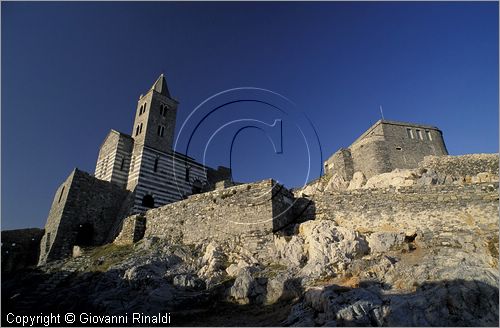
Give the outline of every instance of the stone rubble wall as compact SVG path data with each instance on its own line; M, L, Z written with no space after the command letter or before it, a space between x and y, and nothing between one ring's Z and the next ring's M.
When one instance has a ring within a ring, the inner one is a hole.
M466 154L468 155L452 156L426 156L419 166L421 168L434 171L440 175L448 175L454 177L460 177L473 176L483 172L487 172L498 176L499 166L499 154Z
M42 239L39 263L44 263L48 260L55 260L63 258L72 254L72 249L76 244L79 228L83 225L91 225L93 232L93 238L88 242L92 245L104 245L108 240L109 233L114 225L121 207L129 192L107 181L100 180L85 172L75 169L57 191L45 226L45 234Z
M274 181L270 179L255 183L240 185L225 189L194 195L185 200L147 211L144 215L146 222L146 226L144 236L148 238L156 237L186 244L196 244L213 241L230 243L234 245L244 245L252 254L256 254L263 250L261 239L267 239L270 243L272 239L272 233L285 227L292 222L293 198L292 193ZM131 239L133 223L125 223L118 242ZM132 217L125 220L132 221L136 219Z
M113 242L118 245L123 245L132 244L140 240L144 235L145 230L146 226L146 218L141 214L136 214L138 215L133 215L123 220L122 228L119 234Z
M459 225L465 229L476 227L485 231L498 232L498 221L499 205L498 182L494 183L482 183L462 185L416 185L405 187L380 189L360 189L348 191L318 193L311 198L314 210L305 211L309 215L313 214L316 219L334 220L341 226L349 227L358 231L369 233L376 230L399 231L406 231L409 236L418 231L422 234L430 231L434 221L440 226L443 221L447 221L452 225ZM313 217L305 217L301 219L313 219Z
M1 260L1 269L3 273L8 272L12 272L27 267L37 265L40 248L40 242L44 233L44 229L32 228L27 229L21 229L1 231L1 240L2 244L1 249L2 253Z

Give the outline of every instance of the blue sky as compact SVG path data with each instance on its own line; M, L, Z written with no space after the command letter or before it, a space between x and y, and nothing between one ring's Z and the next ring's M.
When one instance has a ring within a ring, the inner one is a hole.
M317 132L325 158L352 141L380 117L379 105L383 106L385 118L436 125L443 131L449 152L453 154L498 152L498 3L442 2L403 3L391 2L369 3L117 3L28 3L2 2L1 122L2 170L2 229L43 226L56 188L75 167L93 173L100 144L111 127L130 134L138 95L146 92L161 72L165 73L171 94L180 101L176 130L195 107L211 95L230 88L250 86L268 89L287 97L296 104L295 109L307 116ZM255 128L242 131L236 139L232 160L235 179L244 182L273 177L289 187L303 184L307 172L306 147L295 126L306 122L283 118L283 154L275 154L265 135ZM200 131L189 154L199 160L208 133L228 120L242 118L259 119L270 124L280 115L258 104L240 104L220 112ZM209 146L208 165L229 165L228 140L222 135ZM313 166L319 162L317 151L313 156ZM309 180L320 174L314 169Z

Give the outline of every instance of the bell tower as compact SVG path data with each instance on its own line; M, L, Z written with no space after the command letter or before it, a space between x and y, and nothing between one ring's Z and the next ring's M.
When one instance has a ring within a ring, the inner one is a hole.
M164 75L162 73L153 85L145 95L141 95L138 102L134 123L133 130L131 135L134 140L134 145L141 145L153 148L160 151L169 152L172 148L175 129L176 115L178 102L171 97Z

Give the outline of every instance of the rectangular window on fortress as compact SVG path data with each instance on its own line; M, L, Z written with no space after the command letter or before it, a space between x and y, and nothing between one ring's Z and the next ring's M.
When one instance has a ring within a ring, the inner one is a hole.
M432 137L430 131L426 130L425 132L428 140L431 141L432 141Z
M407 134L410 139L414 139L414 137L413 132L411 128L407 128Z
M416 131L418 138L418 139L423 140L423 138L422 131L418 129Z

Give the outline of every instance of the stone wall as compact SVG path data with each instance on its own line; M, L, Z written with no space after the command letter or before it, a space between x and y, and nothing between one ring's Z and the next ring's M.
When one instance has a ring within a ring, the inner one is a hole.
M341 148L325 162L325 172L335 172L339 174L343 179L347 181L351 180L354 173L354 167L350 149Z
M419 167L435 171L437 174L445 176L458 177L474 176L480 173L487 172L498 176L499 162L499 154L466 154L468 155L452 156L426 156Z
M336 221L339 225L348 226L360 231L369 226L373 228L390 230L396 228L396 221L399 230L413 231L423 235L429 231L419 229L423 226L429 227L433 221L449 220L451 223L461 225L466 229L473 225L480 226L486 231L498 231L499 196L498 191L498 183L477 183L479 184L455 185L441 185L415 186L381 189L360 189L349 191L319 193L310 198L314 205L314 214L306 211L302 219L324 219Z
M1 260L1 267L2 273L11 272L31 266L37 265L40 248L40 242L44 233L44 229L32 228L29 229L5 230L1 232L1 243L2 241L1 249L2 253Z
M169 152L161 152L146 146L142 146L142 150L136 153L136 162L134 165L134 172L130 174L129 186L136 185L133 189L136 197L132 214L142 213L150 208L143 205L143 200L148 194L154 200L154 207L158 207L181 200L194 192L193 187L195 180L201 187L206 184L206 167L189 157L179 153Z
M133 139L129 136L111 129L100 148L95 171L95 177L103 180L112 182L124 188L127 186L128 176L133 145Z
M45 227L45 233L41 242L40 263L50 260L63 258L71 254L73 245L87 246L105 244L108 240L110 231L115 224L122 205L129 192L109 182L100 180L85 172L75 169L57 191Z
M208 242L213 241L236 243L242 243L254 252L258 251L259 241L263 237L272 240L272 233L288 225L293 219L292 211L293 195L285 188L272 180L265 180L260 182L242 185L191 196L185 200L147 211L144 215L146 222L145 237L157 237L187 244L197 244L204 241ZM131 222L124 224L124 228L117 239L118 243L132 239L131 235L134 230L136 216L126 219Z
M416 168L425 157L430 155L439 156L447 155L448 153L440 130L434 127L421 125L408 125L395 122L390 122L382 124L384 133L386 151L390 164L391 170L396 168L407 169ZM414 138L408 137L408 128L410 131Z
M387 152L386 141L380 136L370 137L370 140L364 140L351 146L351 151L353 162L354 172L363 172L366 178L383 173L392 171L389 154Z
M146 226L146 218L141 214L133 215L124 219L123 222L122 227L120 232L114 241L115 244L122 245L132 244L138 241L143 238Z

